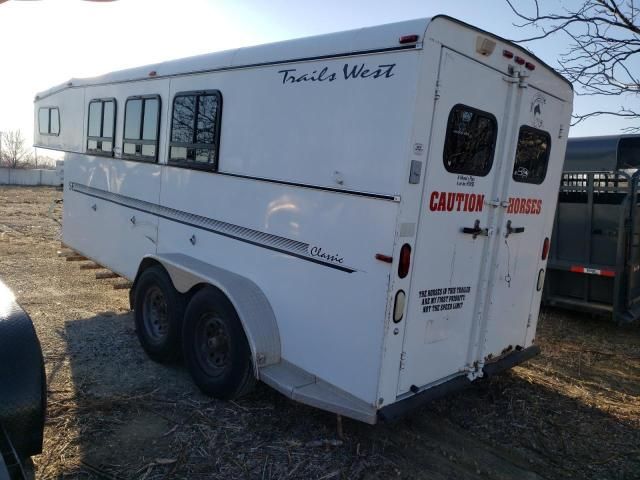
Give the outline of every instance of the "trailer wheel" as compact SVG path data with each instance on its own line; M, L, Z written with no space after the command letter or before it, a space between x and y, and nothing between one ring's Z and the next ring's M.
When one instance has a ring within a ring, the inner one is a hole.
M246 394L253 388L256 382L253 370L251 352L244 330L234 307L221 291L212 287L206 287L194 295L186 309L183 333L183 350L186 365L194 381L203 393L221 399L234 399Z
M137 335L142 347L152 360L162 363L175 361L180 353L182 324L185 308L185 297L175 289L168 275L161 266L153 266L143 271L136 283L134 302L135 322Z

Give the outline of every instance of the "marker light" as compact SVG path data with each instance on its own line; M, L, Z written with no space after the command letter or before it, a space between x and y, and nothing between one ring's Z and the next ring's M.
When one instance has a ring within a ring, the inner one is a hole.
M400 37L399 39L399 43L402 44L416 43L419 39L419 35L413 34L411 35L405 35Z
M510 59L514 57L514 53L508 50L503 50L503 56L506 58Z
M547 236L544 240L543 245L541 258L542 260L546 260L550 249L550 242L548 237Z
M153 77L157 75L157 72L155 70L151 70L153 71L150 71L148 75L151 77Z
M496 42L488 38L479 35L476 39L476 52L484 56L488 56L492 54L496 46Z
M411 248L410 244L404 244L401 249L400 254L398 269L398 274L400 278L405 278L409 271L410 266Z
M395 296L395 300L393 314L393 319L394 323L398 323L402 320L406 301L406 296L404 290L399 290Z
M535 65L534 64L530 62L526 62L524 67L531 71L533 71L535 69Z
M538 276L536 287L537 291L541 291L544 285L544 277L545 277L543 269L540 269Z
M515 56L514 61L516 64L520 65L524 65L525 63L525 59L519 56Z

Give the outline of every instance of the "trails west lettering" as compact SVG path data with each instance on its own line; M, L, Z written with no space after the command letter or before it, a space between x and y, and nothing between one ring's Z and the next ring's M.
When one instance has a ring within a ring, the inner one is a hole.
M345 80L370 78L374 79L381 78L390 78L395 75L393 71L396 64L381 64L374 67L369 67L364 63L354 65L345 63L341 71L341 76L336 72L331 72L327 66L310 72L300 72L296 69L291 69L279 70L278 73L282 75L282 84L291 84L309 82L332 82L340 78Z

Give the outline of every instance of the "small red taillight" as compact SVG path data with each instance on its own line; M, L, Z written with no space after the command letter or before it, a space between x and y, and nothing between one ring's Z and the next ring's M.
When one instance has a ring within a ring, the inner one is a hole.
M148 75L152 77L157 75L157 72L155 70L151 70L153 71L150 71Z
M411 246L408 244L404 244L401 249L400 254L398 269L398 274L400 278L405 278L409 272L411 256Z
M414 43L418 41L419 37L419 35L413 34L411 35L406 35L399 38L399 43L402 44Z
M513 52L507 50L503 50L503 56L509 59L513 58L514 56Z
M526 62L525 64L525 68L532 71L535 69L535 65L534 64L530 62Z
M515 56L514 58L514 62L519 65L524 65L525 63L525 59L519 56Z
M548 237L547 236L544 240L543 245L541 257L542 260L546 260L547 259L550 247L550 241Z

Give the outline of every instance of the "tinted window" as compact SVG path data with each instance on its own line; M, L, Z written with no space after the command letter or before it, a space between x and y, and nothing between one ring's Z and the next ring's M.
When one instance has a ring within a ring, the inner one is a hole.
M150 96L148 97L141 97L129 98L125 105L125 126L123 146L123 156L128 158L148 161L152 161L156 160L160 100L159 96Z
M142 113L142 100L129 100L126 102L125 113L125 130L124 135L126 139L140 139L140 121Z
M92 100L89 104L87 150L100 154L113 155L114 129L116 106L115 100L110 99L108 100Z
M541 184L546 176L550 147L550 135L546 132L526 126L521 126L519 135L512 178L518 182L537 184Z
M60 133L60 129L59 112L58 108L53 108L51 109L50 110L50 134L54 135L58 135Z
M45 135L58 135L60 130L59 121L59 112L58 108L54 107L43 107L38 110L38 130L40 134Z
M216 108L216 97L207 95L208 96L200 96L199 100L197 130L195 143L203 143L212 144L213 142L215 128Z
M92 102L89 106L89 124L88 135L92 137L100 137L101 135L102 102Z
M114 101L103 102L103 124L102 137L113 137L114 119Z
M194 135L195 107L197 97L193 95L194 96L184 96L176 97L174 104L171 141L174 142L189 143L193 143Z
M156 140L157 136L158 119L159 109L159 99L146 99L144 103L144 109L143 130L142 139L147 140Z
M455 173L482 176L487 175L491 169L493 160L497 131L497 123L493 115L462 105L456 105L449 114L443 157L444 165L448 172Z
M217 91L210 91L199 93L177 94L174 100L172 122L172 128L169 157L171 162L198 168L215 169L217 160L217 145L220 127L221 94Z
M38 116L39 134L49 134L49 109L45 108L40 108Z

